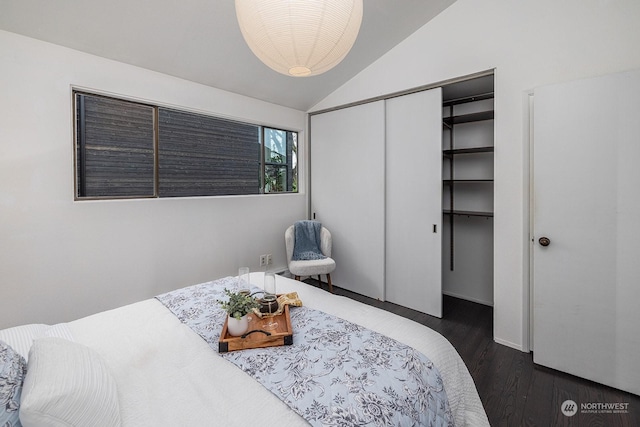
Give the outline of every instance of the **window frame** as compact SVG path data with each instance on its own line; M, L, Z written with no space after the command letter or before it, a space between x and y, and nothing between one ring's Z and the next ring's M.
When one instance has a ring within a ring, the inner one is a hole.
M222 115L169 105L124 96L105 93L79 87L71 87L72 119L73 170L74 178L74 201L109 200L154 199L184 198L253 196L269 194L300 194L299 181L299 167L293 167L287 168L287 174L293 173L294 169L297 169L298 176L296 189L280 191L265 191L266 180L265 175L265 142L264 137L265 129L272 129L296 134L296 152L299 147L300 130L285 129L279 126L260 124L254 122L226 117ZM259 191L255 193L224 194L218 195L194 195L164 196L159 192L160 170L159 160L160 154L160 128L159 113L161 109L173 110L182 113L198 116L202 116L225 121L254 126L258 127L258 141L260 154L258 158L259 163ZM126 102L152 108L153 116L153 194L107 196L80 196L80 162L84 161L80 152L81 141L79 141L80 133L84 132L78 111L78 95L84 95ZM273 162L274 166L287 166L288 163L277 164Z
M299 193L299 180L295 178L295 184L296 190L293 190L294 184L294 170L296 170L298 165L298 144L299 132L293 131L271 126L262 126L260 134L261 140L261 187L263 194ZM287 134L286 149L287 153L286 156L287 160L286 163L267 162L266 158L266 143L265 132L267 129L288 133L296 133L295 142L295 150L293 147L289 147L288 135ZM289 181L291 178L291 186L292 190L288 190L272 192L266 192L266 174L267 166L281 168L285 168L286 183L286 187L289 188ZM296 157L296 166L293 165L293 158L294 152Z
M158 122L157 107L147 102L93 92L82 89L72 88L72 109L74 169L74 201L95 200L114 200L161 198L158 194ZM80 148L80 144L78 138L80 132L84 133L84 129L80 130L82 126L77 115L78 107L78 94L86 95L113 100L133 103L140 106L148 107L153 109L153 140L152 144L153 148L153 194L139 195L99 196L79 196L80 187L79 180L79 161L85 163L79 154Z

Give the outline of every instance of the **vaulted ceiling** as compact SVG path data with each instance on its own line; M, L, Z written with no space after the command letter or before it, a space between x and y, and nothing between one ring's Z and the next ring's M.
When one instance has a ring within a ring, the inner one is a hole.
M304 78L289 77L276 73L261 63L252 53L245 43L237 23L233 0L28 0L0 0L0 29L8 31L225 90L304 111L309 109L452 4L456 0L364 0L364 15L360 33L350 53L338 66L322 75Z

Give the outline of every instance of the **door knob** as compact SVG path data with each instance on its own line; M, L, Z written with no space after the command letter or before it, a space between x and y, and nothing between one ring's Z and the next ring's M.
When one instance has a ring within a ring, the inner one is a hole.
M546 237L541 237L539 240L539 244L542 246L549 246L550 242L550 239Z

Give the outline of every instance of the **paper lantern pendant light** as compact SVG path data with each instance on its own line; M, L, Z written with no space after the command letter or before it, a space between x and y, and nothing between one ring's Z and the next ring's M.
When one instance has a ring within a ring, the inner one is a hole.
M311 76L323 73L340 63L350 50L356 40L362 19L363 11L363 0L235 0L236 15L243 37L255 55L268 66L276 71L289 76Z

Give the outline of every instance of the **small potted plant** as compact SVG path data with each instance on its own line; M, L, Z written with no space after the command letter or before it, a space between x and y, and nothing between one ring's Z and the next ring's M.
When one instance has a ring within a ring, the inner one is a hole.
M233 292L226 289L224 291L229 298L225 301L217 301L228 314L227 330L231 336L239 336L247 332L249 327L249 321L246 315L260 306L259 302L254 298L248 294L243 292Z

